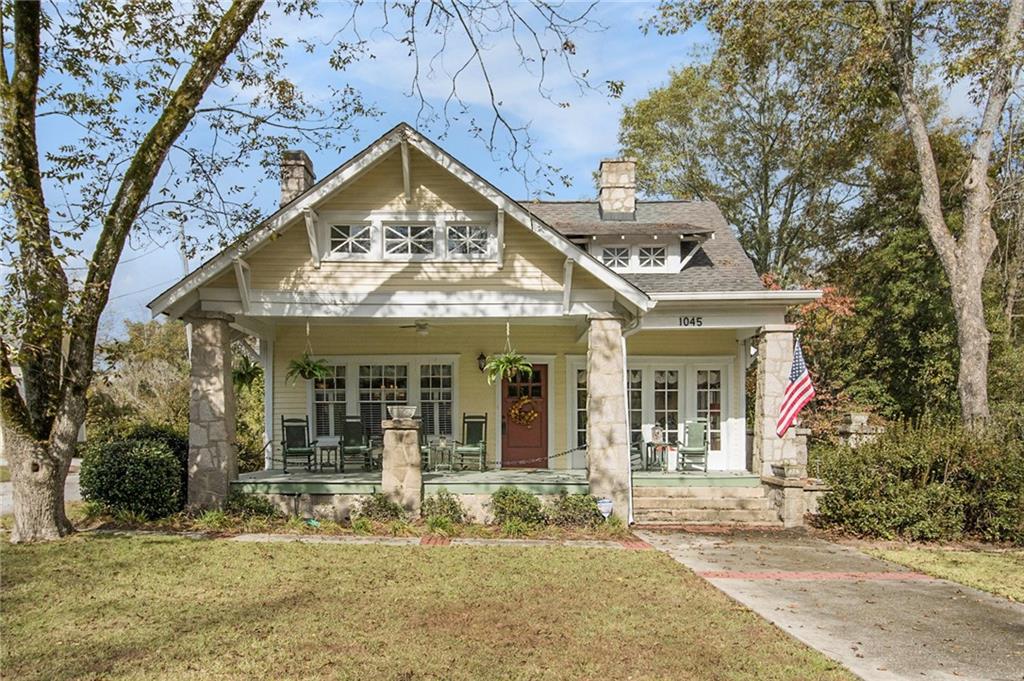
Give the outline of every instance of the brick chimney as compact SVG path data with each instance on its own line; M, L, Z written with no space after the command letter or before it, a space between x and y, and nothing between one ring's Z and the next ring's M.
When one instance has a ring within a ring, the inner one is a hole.
M634 220L636 203L636 159L607 159L601 161L599 173L599 201L601 218L605 220Z
M285 205L310 188L313 184L315 179L312 163L307 154L301 150L288 150L283 152L280 165L281 177L281 188L280 205Z

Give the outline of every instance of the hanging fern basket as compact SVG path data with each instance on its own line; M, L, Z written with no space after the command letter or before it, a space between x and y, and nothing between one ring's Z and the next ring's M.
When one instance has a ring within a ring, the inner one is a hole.
M330 368L325 360L314 358L310 338L309 322L306 321L306 347L302 356L289 362L286 378L289 383L294 383L297 379L313 380L324 379L330 375Z
M533 371L532 365L523 355L512 348L510 338L510 325L506 322L506 342L504 352L489 356L485 364L484 371L489 384L512 378L520 374L532 375Z

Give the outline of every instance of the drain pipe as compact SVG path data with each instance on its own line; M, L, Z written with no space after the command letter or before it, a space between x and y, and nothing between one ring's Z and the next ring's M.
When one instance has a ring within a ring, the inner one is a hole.
M638 331L644 313L640 312L627 324L623 328L620 341L623 360L624 415L627 428L627 457L632 443L629 440L631 433L629 398L629 374L626 341L627 337ZM628 526L634 524L633 501L633 484L631 458L628 464Z

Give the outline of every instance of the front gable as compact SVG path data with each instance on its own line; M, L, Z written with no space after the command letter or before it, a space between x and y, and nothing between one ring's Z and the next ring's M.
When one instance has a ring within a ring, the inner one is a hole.
M506 317L521 314L552 316L607 311L616 306L639 310L651 305L646 296L406 126L400 126L286 206L230 248L208 262L149 304L155 314L180 315L198 304L204 309L258 317L332 316L409 317L436 315ZM415 244L409 253L400 238L411 231L422 241L432 239L434 244ZM487 246L457 244L468 235ZM362 239L355 248L342 242L354 234Z

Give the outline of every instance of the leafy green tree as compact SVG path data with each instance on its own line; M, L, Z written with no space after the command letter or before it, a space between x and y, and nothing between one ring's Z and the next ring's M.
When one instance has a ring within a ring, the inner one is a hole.
M107 304L114 271L130 236L178 235L184 222L208 229L201 241L215 245L235 237L230 226L251 224L256 216L254 190L232 176L243 169L259 165L272 175L281 150L297 143L336 148L349 141L354 117L375 114L353 86L327 78L361 58L373 58L356 14L375 6L356 2L328 46L300 38L297 43L311 52L326 48L324 76L311 97L285 76L288 41L273 32L277 24L259 0L184 4L161 0L118 3L85 1L48 5L28 0L0 4L0 126L2 130L2 249L10 271L0 302L0 423L12 474L15 517L12 541L52 540L73 530L64 513L64 482L87 409L99 319ZM533 155L528 128L511 123L501 98L501 83L491 81L490 37L498 32L514 42L523 65L537 75L543 94L546 76L560 63L574 86L590 87L585 74L573 69L573 32L593 26L587 5L571 12L555 3L537 2L524 9L507 0L398 0L381 7L376 21L405 48L412 64L443 64L442 51L466 60L450 72L450 94L439 109L423 96L422 82L429 74L416 67L411 90L422 102L424 119L446 126L459 119L492 150L506 149L510 168L526 172ZM45 154L41 154L36 122L44 116L63 122L70 141ZM476 117L462 98L470 70L485 79L489 94L485 117ZM315 0L281 0L279 10L287 21L321 21ZM86 275L76 280L70 268L83 264ZM87 234L96 244L87 251L82 243ZM22 386L15 380L14 365L21 367ZM422 56L419 49L425 37L430 45ZM607 83L614 95L622 83Z
M648 195L715 201L738 233L741 244L759 272L776 274L785 282L802 279L837 239L842 209L855 200L873 136L893 110L871 104L844 108L828 104L837 100L836 83L827 77L844 55L828 50L808 36L808 50L792 57L780 51L765 59L715 54L709 63L672 71L668 85L653 90L625 110L620 125L620 143L625 153L638 159L638 185Z
M189 397L190 387L189 366L184 323L170 319L165 324L157 321L141 322L125 321L123 336L97 345L97 375L91 387L86 432L92 434L121 429L125 421L153 425L168 426L183 434L188 433Z
M729 53L736 64L742 64L752 56L764 59L781 49L784 54L815 53L818 45L806 45L807 34L819 36L847 55L838 71L825 74L842 87L837 92L844 103L876 101L878 84L884 84L897 97L912 144L922 194L917 209L950 284L949 291L957 327L959 361L957 385L962 418L969 423L989 416L988 373L990 335L986 321L983 290L986 271L999 240L992 224L993 199L991 181L993 153L1011 92L1017 87L1024 56L1024 0L942 3L919 0L873 0L859 4L836 0L798 0L782 3L749 3L742 0L668 0L660 5L655 24L662 31L677 31L703 20L720 39L719 52ZM947 213L927 112L928 79L935 74L947 84L966 83L979 112L969 130L970 150L959 169L963 194L962 211Z

